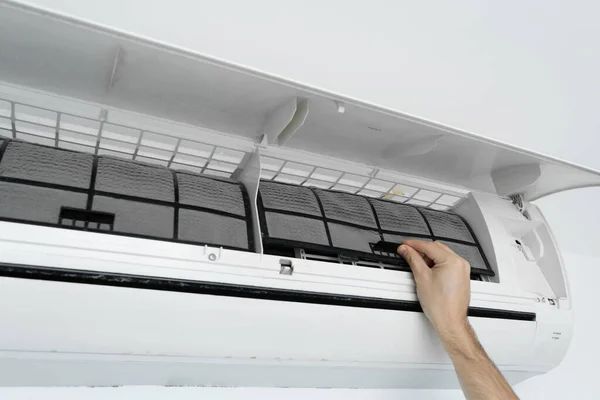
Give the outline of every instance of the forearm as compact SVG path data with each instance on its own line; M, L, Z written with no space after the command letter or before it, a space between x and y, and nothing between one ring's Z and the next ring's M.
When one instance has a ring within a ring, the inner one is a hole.
M468 400L513 399L518 399L505 379L487 355L478 340L471 326L466 321L458 327L439 333L445 348L453 361L463 392Z
M493 399L510 400L518 399L510 386L486 354L467 320L467 312L470 301L470 266L468 262L455 254L447 245L436 241L430 242L415 240L405 240L397 251L409 262L417 287L417 294L424 311L439 335L446 350L453 362L464 393L468 400L489 400Z

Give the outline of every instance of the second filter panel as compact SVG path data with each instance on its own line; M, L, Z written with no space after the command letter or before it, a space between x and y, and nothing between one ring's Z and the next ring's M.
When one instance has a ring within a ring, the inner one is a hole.
M397 255L388 253L383 254L373 250L373 246L380 241L400 242L405 239L438 240L446 244L471 264L472 273L478 275L494 275L476 239L467 223L456 214L403 204L383 199L375 199L349 193L269 181L261 181L259 188L258 205L264 244L267 252L271 249L278 251L301 249L319 254L336 255L349 260L382 262L390 268L409 269L404 260Z

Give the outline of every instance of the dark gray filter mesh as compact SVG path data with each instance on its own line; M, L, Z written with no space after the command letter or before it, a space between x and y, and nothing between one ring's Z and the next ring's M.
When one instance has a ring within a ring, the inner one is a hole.
M60 211L61 207L85 208L87 199L87 194L70 192L59 190L19 184L4 182L0 182L0 217L47 223L58 223Z
M444 241L440 241L449 247L458 255L468 261L471 266L472 272L488 271L483 258L479 249L475 246L466 245L452 242Z
M144 203L95 195L92 208L95 211L101 211L115 214L114 227L114 232L144 235L161 238L173 238L174 211L173 207Z
M245 220L200 211L184 209L180 209L179 214L179 239L189 241L226 246L230 246L244 248L248 248L247 226Z
M246 214L242 192L240 185L233 181L222 181L222 180L184 173L177 173L179 192L179 200L180 204L198 206L226 212L242 216Z
M332 241L334 247L337 247L367 253L372 253L370 245L371 243L375 244L381 240L379 233L375 231L361 229L346 225L331 223L328 224Z
M471 242L474 243L474 239L464 221L457 215L423 208L421 210L429 223L434 235L438 238L446 238Z
M318 251L346 256L359 261L382 261L387 264L386 268L407 269L408 265L396 254L377 250L373 250L372 246L382 240L399 244L408 239L432 241L434 236L438 239L446 239L446 243L460 255L470 262L474 270L480 273L493 274L486 266L484 258L466 224L458 215L388 201L381 199L372 199L347 193L316 189L312 192L304 187L263 181L259 188L264 209L259 211L264 214L262 219L265 248L267 252L272 251L277 255L284 249L306 248L311 249L310 245L319 245ZM473 246L448 242L447 240L470 242ZM318 203L312 195L314 192L322 205L322 214ZM328 241L327 232L332 240Z
M98 157L94 188L96 192L91 192L92 173L94 165L94 155L9 140L0 163L0 218L5 218L101 231L144 236L163 239L173 239L248 249L252 238L248 238L248 227L251 217L247 213L243 187L236 181L177 172L179 204L175 202L175 174L167 168L109 157ZM27 184L5 182L8 178L28 180ZM64 186L65 190L42 187L50 183ZM177 238L175 231L175 211L179 206ZM88 199L92 202L92 210L87 210ZM208 211L190 210L198 206ZM215 213L230 212L230 217Z
M113 193L173 202L174 200L174 179L172 173L169 169L157 166L152 166L137 162L123 160L107 157L99 157L97 174L95 186L96 190Z
M320 208L316 198L312 190L306 187L299 186L295 186L268 181L261 181L260 186L260 190L262 202L265 208L291 211L314 216L321 216Z
M351 223L371 228L377 229L377 225L370 205L367 198L360 196L347 193L335 192L316 189L316 192L323 206L324 211L327 218Z
M51 148L23 142L12 141L8 144L0 165L0 176L30 180L38 182L64 185L79 188L89 188L93 161L93 155Z
M403 232L416 234L431 235L423 217L415 207L379 200L371 200L377 215L382 229L399 232Z
M327 246L329 245L324 222L316 219L304 218L299 216L282 214L270 212L266 212L265 216L269 237L274 238L322 245Z

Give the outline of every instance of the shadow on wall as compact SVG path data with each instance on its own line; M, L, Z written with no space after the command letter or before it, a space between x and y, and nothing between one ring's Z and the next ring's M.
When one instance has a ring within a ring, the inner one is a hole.
M598 246L598 238L600 238L600 212L596 209L600 203L600 187L577 189L550 195L535 202L542 211L547 220L554 234L562 254L567 252L600 257L600 246Z

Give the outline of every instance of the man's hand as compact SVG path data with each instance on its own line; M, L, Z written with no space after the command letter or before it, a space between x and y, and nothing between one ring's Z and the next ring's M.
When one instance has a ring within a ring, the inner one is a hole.
M450 248L439 242L426 242L418 240L406 240L398 247L398 251L407 261L412 269L416 284L418 297L423 309L439 336L454 365L465 396L468 400L518 399L505 379L485 353L467 319L467 313L470 300L470 266L467 261L456 255Z
M417 240L405 240L397 251L408 261L417 284L417 295L425 313L442 339L447 335L455 334L458 330L463 330L467 323L467 311L470 299L470 266L468 262L457 255L447 246L439 242L428 242Z

